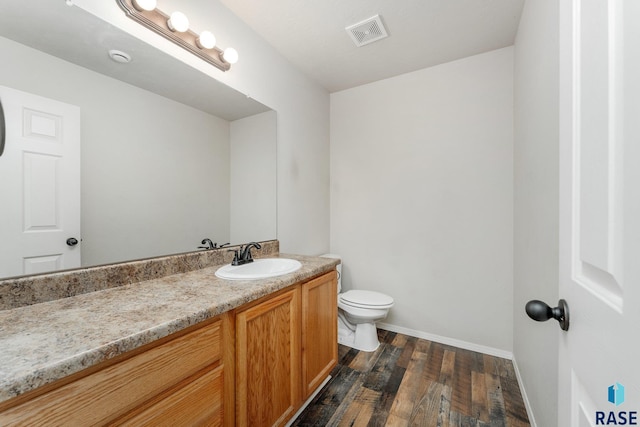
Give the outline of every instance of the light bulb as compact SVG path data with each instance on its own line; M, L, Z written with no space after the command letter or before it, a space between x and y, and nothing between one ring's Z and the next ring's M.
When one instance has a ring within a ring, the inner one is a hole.
M153 11L156 7L157 3L156 0L133 0L133 4L136 9L140 11Z
M223 59L227 62L231 64L235 64L238 61L239 57L238 52L233 48L229 47L224 50L223 55Z
M214 48L216 43L216 39L214 35L209 31L203 31L197 39L196 42L198 46L199 47L205 49L210 49Z
M168 27L173 31L182 32L186 32L189 27L189 22L187 16L181 12L177 11L172 13L167 23Z

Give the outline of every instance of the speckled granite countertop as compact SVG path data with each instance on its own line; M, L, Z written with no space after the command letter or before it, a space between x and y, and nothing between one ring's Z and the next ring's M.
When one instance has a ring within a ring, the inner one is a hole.
M298 282L332 270L338 261L334 259L281 254L282 257L293 258L302 262L302 268L293 273L269 279L246 281L227 281L215 277L216 266L80 295L12 309L0 311L0 402L4 401L171 334Z

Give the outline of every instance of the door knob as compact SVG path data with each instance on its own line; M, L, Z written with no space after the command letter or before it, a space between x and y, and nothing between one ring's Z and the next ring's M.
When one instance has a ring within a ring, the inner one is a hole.
M537 300L531 300L526 304L525 311L530 318L537 321L545 321L553 318L558 321L562 330L568 331L569 327L569 309L567 303L564 299L560 299L557 307L553 308L541 301Z
M78 240L75 238L69 238L66 240L66 244L69 246L74 246L78 244Z
M0 102L0 156L2 156L4 150L6 134L5 119L4 113L1 101Z

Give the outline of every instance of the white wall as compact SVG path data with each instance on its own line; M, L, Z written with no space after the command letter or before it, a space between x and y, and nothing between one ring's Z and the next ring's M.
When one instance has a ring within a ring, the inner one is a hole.
M538 299L554 305L558 300L558 264L559 176L558 69L559 65L558 18L558 2L551 0L538 0L525 2L515 45L515 90L514 203L514 354L531 407L535 410L534 417L538 426L552 426L557 424L558 328L555 322L537 323L528 318L523 310L527 300Z
M512 348L512 309L513 127L513 48L505 48L332 94L331 99L331 251L343 256L343 287L385 292L396 300L385 323L510 352Z
M229 125L227 121L32 49L0 37L0 50L4 59L0 71L0 84L81 107L81 159L82 265L92 265L193 250L198 246L203 237L229 241Z
M231 122L230 137L231 180L230 205L230 242L235 243L240 243L273 239L277 235L276 228L277 221L276 202L277 198L276 161L277 132L276 127L276 112L270 111Z
M98 2L91 0L75 0L75 4L117 26L156 46L207 74L250 96L278 112L278 207L278 237L282 252L306 254L321 254L329 249L329 94L324 88L304 75L287 61L259 36L218 1L214 0L195 0L187 2L176 0L164 0L158 4L164 10L181 9L190 19L191 27L200 31L207 28L215 33L219 46L224 47L232 46L238 50L241 59L228 72L223 73L183 49L142 27L125 16L115 2Z

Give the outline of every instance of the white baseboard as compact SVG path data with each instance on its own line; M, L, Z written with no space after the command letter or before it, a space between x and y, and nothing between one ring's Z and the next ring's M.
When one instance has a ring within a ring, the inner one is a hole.
M513 353L505 350L490 347L442 336L398 326L384 323L375 323L378 328L411 336L465 349L511 360L513 360Z
M533 412L525 389L517 363L515 357L512 360L518 383L520 390L525 406L531 427L537 427L537 424L533 415Z

